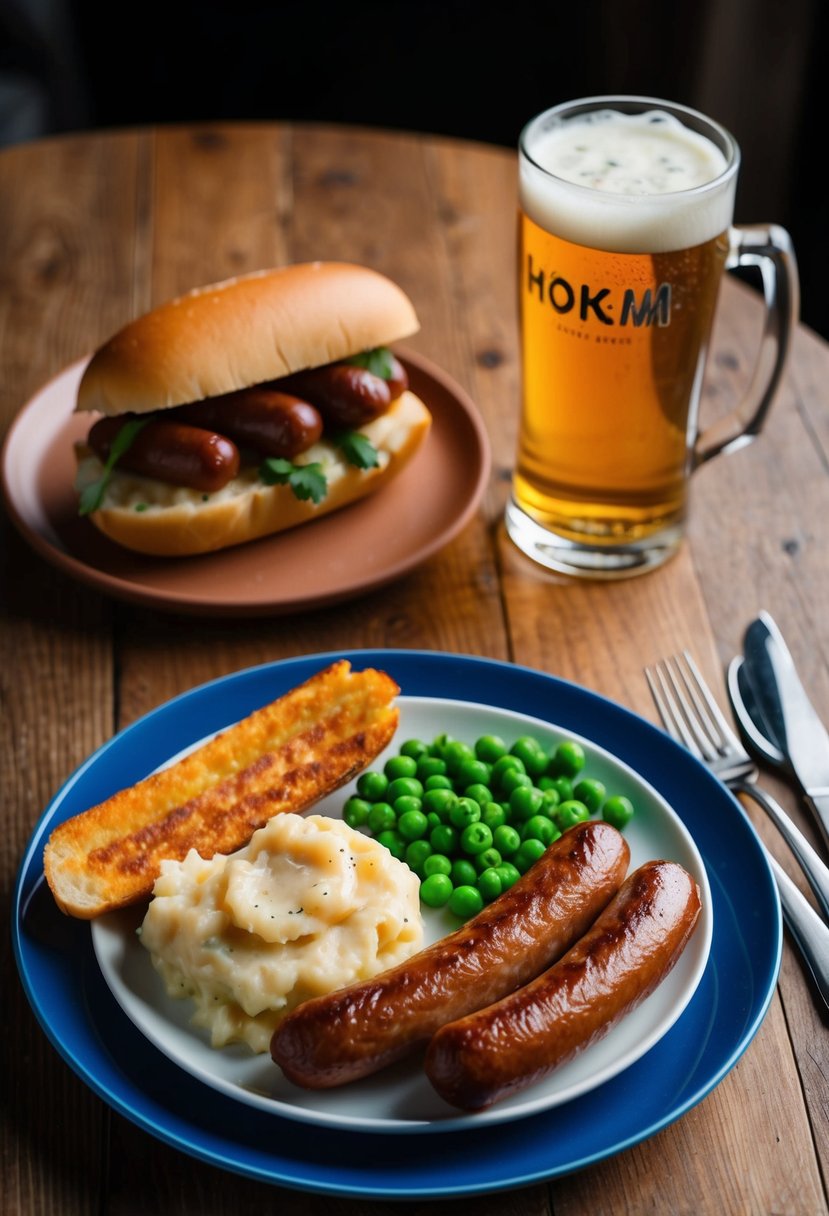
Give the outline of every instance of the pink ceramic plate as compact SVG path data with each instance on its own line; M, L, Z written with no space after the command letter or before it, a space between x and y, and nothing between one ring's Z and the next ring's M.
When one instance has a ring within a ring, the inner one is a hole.
M334 603L379 587L409 571L451 541L474 515L488 478L491 456L486 432L475 404L456 383L422 356L400 352L409 373L411 386L433 413L433 427L424 445L401 475L376 494L321 519L282 534L209 555L180 559L152 558L130 552L107 539L77 513L73 442L87 433L89 417L74 414L76 391L86 360L75 363L49 382L22 408L8 434L2 455L2 489L12 521L36 551L66 573L117 598L185 613L204 615L271 615Z

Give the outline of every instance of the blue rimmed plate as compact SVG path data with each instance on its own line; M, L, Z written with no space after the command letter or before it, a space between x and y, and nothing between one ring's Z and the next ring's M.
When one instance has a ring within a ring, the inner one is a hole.
M147 1131L197 1157L253 1177L312 1191L389 1198L469 1194L523 1185L568 1172L628 1147L674 1121L708 1093L737 1061L758 1028L772 994L780 961L781 921L773 879L753 831L734 799L704 768L647 722L606 700L566 682L523 668L472 657L409 651L342 652L356 667L374 665L391 673L408 697L454 699L524 714L585 738L632 770L676 813L679 825L699 851L709 883L713 930L710 953L690 999L646 1054L620 1072L565 1102L506 1122L457 1125L441 1142L440 1160L424 1154L423 1140L405 1127L380 1133L357 1124L311 1136L299 1120L240 1101L209 1086L140 1033L105 981L92 948L89 925L60 917L42 883L42 846L55 824L141 777L176 753L299 683L340 654L309 656L242 671L182 695L132 725L93 755L64 786L42 817L21 864L13 930L18 965L27 995L48 1036L67 1061L102 1098Z

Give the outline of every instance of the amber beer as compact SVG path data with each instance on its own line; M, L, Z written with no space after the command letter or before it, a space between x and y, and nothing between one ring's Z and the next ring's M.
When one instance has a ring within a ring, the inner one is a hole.
M711 329L720 278L728 249L726 233L689 249L657 254L622 254L590 249L557 238L521 214L521 304L524 407L514 486L515 498L533 518L575 540L593 537L624 541L635 539L674 524L684 513L689 428L694 429L701 365Z
M523 391L521 424L507 528L522 549L557 569L575 563L595 572L631 569L660 560L678 541L684 512L702 376L721 277L728 253L737 155L665 113L620 114L598 107L599 118L569 118L566 123L536 121L522 133L518 272ZM647 554L654 537L659 558Z

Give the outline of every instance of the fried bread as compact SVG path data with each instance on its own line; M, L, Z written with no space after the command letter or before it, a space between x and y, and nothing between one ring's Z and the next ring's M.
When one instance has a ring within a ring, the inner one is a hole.
M372 669L354 673L348 660L338 660L297 687L228 728L175 763L57 826L44 849L44 872L58 906L68 914L84 919L149 898L163 859L183 859L192 848L205 858L239 849L274 815L284 811L301 812L352 779L391 741L400 714L393 702L400 690L388 674Z

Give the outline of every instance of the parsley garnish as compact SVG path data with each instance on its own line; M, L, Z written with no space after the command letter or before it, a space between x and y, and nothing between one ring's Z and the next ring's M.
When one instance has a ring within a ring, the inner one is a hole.
M101 477L84 488L81 493L79 511L82 516L97 511L100 506L116 462L131 446L137 435L147 422L147 418L134 418L126 421L116 435L110 448Z
M368 438L363 434L357 431L348 431L335 437L334 442L348 463L360 469L369 469L379 466L379 461L377 450Z
M391 380L394 374L391 351L385 347L379 347L354 355L345 361L352 365L368 369L371 373L385 380Z
M286 459L280 458L268 458L261 465L259 471L260 478L268 485L288 484L297 499L305 501L310 498L315 504L319 504L327 494L327 482L321 463L315 462L302 465L297 465Z

